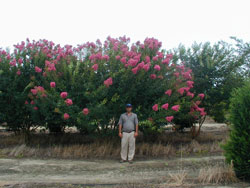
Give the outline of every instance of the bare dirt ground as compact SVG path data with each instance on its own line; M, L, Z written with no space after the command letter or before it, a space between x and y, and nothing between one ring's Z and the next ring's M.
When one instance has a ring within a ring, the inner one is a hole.
M0 187L9 188L65 188L110 187L114 188L145 187L157 187L161 188L168 187L250 187L250 184L244 182L230 183L229 185L212 183L208 184L201 184L197 178L201 168L218 166L222 167L225 166L225 160L222 154L210 155L198 155L181 157L167 158L157 158L148 160L142 159L137 159L133 164L125 163L121 164L118 160L113 159L107 160L96 159L94 160L75 160L24 158L0 158ZM228 127L223 124L208 123L203 126L202 131L213 132L215 133L223 131ZM180 174L180 172L186 172L185 183L181 184L171 181L171 174Z

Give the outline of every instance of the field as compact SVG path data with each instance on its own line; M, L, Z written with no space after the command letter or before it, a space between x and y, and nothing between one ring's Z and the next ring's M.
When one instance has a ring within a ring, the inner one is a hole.
M84 138L81 144L73 144L79 141L81 135L70 133L61 136L60 142L68 141L71 137L71 145L58 144L52 145L48 143L53 141L55 143L59 142L55 136L51 136L44 134L38 134L33 137L33 145L28 146L24 145L21 136L17 136L1 130L0 171L0 186L5 187L17 188L26 187L31 188L42 187L57 188L100 187L157 187L161 188L168 187L216 187L220 186L237 187L250 187L248 183L239 181L235 176L231 167L225 164L223 152L220 146L227 138L229 128L224 124L207 123L203 125L201 134L196 140L192 140L188 132L182 133L177 133L169 131L158 137L154 142L151 140L146 141L139 137L137 141L137 146L135 162L132 164L119 164L119 141L114 138L114 140L95 141ZM47 136L47 143L42 142L42 141L45 136Z

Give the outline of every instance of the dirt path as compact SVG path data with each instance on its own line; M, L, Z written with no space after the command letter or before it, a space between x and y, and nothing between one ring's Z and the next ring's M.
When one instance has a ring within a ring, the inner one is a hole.
M223 163L224 157L222 156L215 156L211 157L174 159L170 160L169 159L153 160L137 161L132 164L125 163L123 164L113 160L96 160L92 161L70 160L64 160L50 159L46 160L34 159L0 159L0 185L4 186L10 185L30 183L53 183L86 184L122 184L131 183L160 182L164 181L168 175L169 172L174 172L183 169L187 169L189 172L189 176L197 175L197 166L210 163Z

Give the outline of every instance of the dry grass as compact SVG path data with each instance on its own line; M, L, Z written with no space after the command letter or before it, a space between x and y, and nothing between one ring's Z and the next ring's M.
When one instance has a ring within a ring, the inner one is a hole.
M50 157L55 158L76 159L81 158L119 158L120 154L120 141L114 141L105 141L101 142L97 141L92 143L82 144L63 145L41 146L29 146L22 144L10 147L5 147L0 150L0 156L19 157L31 157L46 158ZM179 145L168 144L154 143L136 143L136 158L145 157L174 157L182 155L186 156L194 154L203 155L214 153L218 153L222 151L219 145L221 143L216 142L201 144L196 141L192 141L191 143L183 144L181 148Z
M183 185L185 180L187 176L187 172L183 170L178 171L180 172L173 173L169 173L170 178L169 180L169 184L173 186L178 186Z
M120 146L113 142L107 142L105 143L96 143L80 145L60 146L42 147L44 148L33 147L27 146L23 144L12 148L5 148L1 150L1 156L18 157L35 157L44 158L42 157L63 158L67 159L76 158L74 159L83 158L106 158L104 157L113 158L118 158L120 155ZM145 156L150 157L171 156L175 155L175 150L173 146L169 145L153 144L141 143L137 145L136 153L137 157L143 157Z
M184 170L181 170L173 173L169 173L169 179L167 183L161 184L160 188L166 188L181 187L183 188L190 187L190 184L187 182L186 181L188 173Z
M74 159L83 158L119 158L120 152L120 139L117 137L92 137L75 133L55 134L37 133L31 135L31 141L29 145L25 145L23 136L7 132L0 132L0 156L19 157L37 157L41 158L46 157ZM185 156L196 154L202 155L209 154L221 153L220 143L227 137L227 133L223 132L218 132L215 134L205 132L201 132L201 135L194 140L192 140L189 133L166 132L156 137L153 137L148 140L141 135L137 138L136 145L136 157L174 157L182 155Z
M232 167L233 166L225 166L223 167L217 166L213 167L208 167L200 169L199 176L198 175L198 180L200 183L207 184L213 183L218 184L233 183L238 182L238 179L237 179Z

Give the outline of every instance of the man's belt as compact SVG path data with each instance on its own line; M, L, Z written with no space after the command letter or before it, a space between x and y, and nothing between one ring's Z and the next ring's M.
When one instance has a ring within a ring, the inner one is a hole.
M133 131L124 131L122 132L129 133L134 132L136 130L131 130Z

